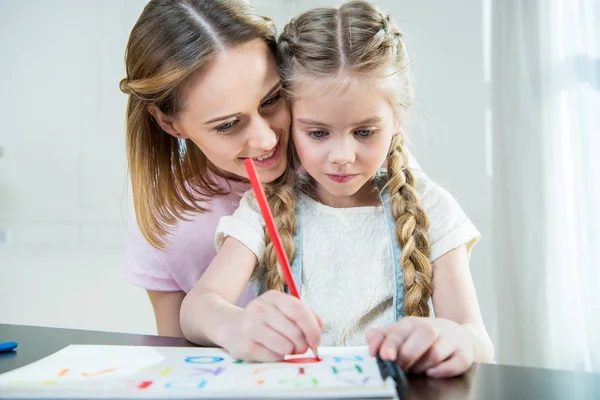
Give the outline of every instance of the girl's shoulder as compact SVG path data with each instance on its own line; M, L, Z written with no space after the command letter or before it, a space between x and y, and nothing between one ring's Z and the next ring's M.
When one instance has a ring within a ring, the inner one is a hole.
M408 168L413 178L413 186L424 203L427 198L427 202L432 201L440 197L449 197L453 199L451 194L428 176L419 166L409 166ZM380 168L375 175L374 180L379 190L385 189L390 177L386 168Z
M459 246L465 244L468 252L480 238L480 234L455 197L447 190L435 182L419 167L409 167L414 179L413 186L418 195L421 204L429 220L428 235L431 247L431 261L435 261L438 257ZM381 173L382 177L387 176L387 170L385 174Z

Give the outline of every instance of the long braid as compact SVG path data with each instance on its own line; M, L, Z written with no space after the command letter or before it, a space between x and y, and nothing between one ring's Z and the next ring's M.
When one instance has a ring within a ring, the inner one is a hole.
M396 222L396 237L402 250L401 261L403 272L405 312L407 316L429 316L430 312L428 302L432 294L433 287L432 280L432 268L429 259L430 248L427 233L429 222L428 218L423 208L418 194L414 187L415 183L413 175L407 166L406 155L404 151L402 133L397 133L393 140L388 157L388 172L389 176L388 185L390 190L392 215Z

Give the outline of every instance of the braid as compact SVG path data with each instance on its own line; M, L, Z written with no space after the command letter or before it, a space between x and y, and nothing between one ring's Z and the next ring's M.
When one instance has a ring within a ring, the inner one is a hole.
M428 302L432 294L432 268L429 259L429 244L427 233L429 222L418 195L414 187L414 178L406 162L406 155L403 148L402 134L398 133L394 137L388 157L389 188L391 196L391 203L392 215L396 222L396 236L402 250L401 259L404 281L404 292L405 312L407 316L429 316L430 312Z

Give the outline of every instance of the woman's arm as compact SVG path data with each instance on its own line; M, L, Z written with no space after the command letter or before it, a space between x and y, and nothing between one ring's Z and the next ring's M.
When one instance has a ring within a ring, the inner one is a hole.
M148 297L149 297L153 307L155 316L158 335L165 336L183 337L180 325L180 308L185 295L184 291L175 291L171 292L161 291L147 290Z

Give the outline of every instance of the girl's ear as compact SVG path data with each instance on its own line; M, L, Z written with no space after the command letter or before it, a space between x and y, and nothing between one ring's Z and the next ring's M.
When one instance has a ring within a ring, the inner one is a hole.
M155 120L164 131L173 136L177 138L185 138L185 136L178 125L175 121L173 117L169 116L163 113L156 105L152 104L147 106L148 112L153 116Z

